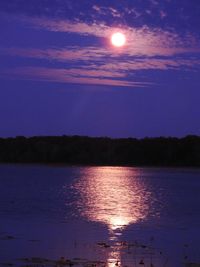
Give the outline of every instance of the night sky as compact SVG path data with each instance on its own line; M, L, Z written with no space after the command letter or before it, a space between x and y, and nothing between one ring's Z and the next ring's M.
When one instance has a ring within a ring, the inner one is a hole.
M200 0L194 0L19 0L0 0L0 136L4 137L22 135L26 136L41 135L76 135L126 137L184 136L190 134L200 135ZM110 39L112 34L118 31L125 35L127 40L125 45L119 48L112 45Z

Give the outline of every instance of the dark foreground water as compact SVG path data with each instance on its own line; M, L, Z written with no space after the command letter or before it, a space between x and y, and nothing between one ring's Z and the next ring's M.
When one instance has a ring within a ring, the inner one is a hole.
M15 265L20 266L65 266L65 259L71 259L70 265L85 266L140 266L159 267L164 266L175 267L184 266L188 262L200 262L200 170L139 168L117 167L66 167L11 165L0 165L0 265L5 266ZM40 258L50 259L46 262ZM49 260L59 260L59 263Z

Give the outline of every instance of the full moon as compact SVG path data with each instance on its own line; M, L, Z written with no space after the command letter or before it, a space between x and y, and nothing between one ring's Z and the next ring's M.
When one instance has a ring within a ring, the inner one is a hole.
M118 47L122 47L125 43L126 42L126 38L124 34L120 32L118 32L114 33L111 37L111 42L114 46Z

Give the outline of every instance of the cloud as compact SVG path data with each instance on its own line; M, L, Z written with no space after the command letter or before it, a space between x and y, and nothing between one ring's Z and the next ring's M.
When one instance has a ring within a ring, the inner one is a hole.
M58 20L43 18L34 18L20 17L25 23L35 29L46 30L51 36L51 32L60 32L64 34L71 33L81 36L87 40L84 46L80 45L72 45L64 47L40 49L32 48L8 47L0 47L0 55L17 56L27 58L27 63L28 67L20 67L13 69L1 71L1 75L6 75L10 74L14 78L32 79L37 80L68 83L79 83L88 84L136 87L143 86L148 86L148 83L137 81L132 81L131 75L137 71L148 70L190 70L199 69L199 55L200 51L199 42L193 35L189 34L181 36L174 32L146 26L139 28L135 28L127 26L119 27L118 28L109 26L102 22L100 23L95 22L91 23L83 22L80 20L75 21L63 20ZM110 36L117 30L121 31L126 35L127 41L126 45L122 49L114 48L110 43ZM86 46L89 42L91 36L104 40L101 45L90 45ZM38 67L31 67L28 58L38 59ZM49 68L43 67L44 59L49 62ZM93 5L97 12L102 12L102 8ZM56 67L52 68L51 63L56 63Z
M82 84L95 85L118 86L123 87L143 87L148 85L148 83L142 82L138 82L116 79L119 77L123 77L124 75L120 74L113 77L109 77L108 73L100 70L96 71L91 71L75 69L66 69L33 67L18 67L20 68L7 69L0 73L6 75L13 79L19 78L27 80L45 81L49 82L68 83Z
M100 14L98 15L108 16L108 15L113 17L116 18L116 17L121 18L122 16L120 12L116 9L112 7L106 7L95 5L94 6L93 4L92 9L96 11L96 13Z
M180 58L176 60L170 59L135 59L134 61L128 60L125 62L119 62L117 65L115 62L107 63L103 65L99 66L96 67L100 69L101 70L102 68L105 72L106 70L113 71L125 72L128 74L135 71L148 70L178 70L191 70L196 69L200 67L200 63L199 59L197 59L189 60Z
M108 70L114 68L110 66L114 66L115 71L120 70L139 70L158 69L165 70L175 68L173 69L178 69L184 67L184 66L190 68L200 65L200 61L197 57L193 57L185 58L180 56L175 58L171 57L164 57L160 58L152 57L135 57L128 54L123 55L118 53L112 55L109 50L103 49L105 48L91 47L82 48L76 47L70 47L63 49L31 49L9 48L0 48L0 54L24 57L28 58L45 59L49 61L56 61L69 64L71 62L75 62L78 67L79 65L79 70L83 69L87 67L90 68L94 65L97 70L104 65L107 72L103 75L109 77L116 76L116 73L112 73ZM120 75L118 72L117 76L120 77Z
M28 19L28 23L31 23L35 27L41 28L45 29L49 31L60 32L73 33L85 36L93 36L99 38L103 38L107 39L107 45L111 36L114 32L119 31L123 32L126 36L127 40L127 44L122 51L122 53L132 56L142 56L140 55L148 56L152 56L161 55L166 56L178 54L183 53L195 53L200 52L199 41L195 37L190 34L186 34L185 36L179 36L176 32L163 30L158 28L151 28L147 26L144 26L140 28L135 28L126 26L116 27L109 26L103 23L97 23L95 22L90 24L85 22L78 21L74 22L65 20L51 20L44 18L37 18L33 19ZM115 54L115 49L110 50L108 44L108 49L110 53Z
M85 1L77 0L32 0L28 1L22 0L0 0L0 11L9 14L14 14L18 16L23 15L33 18L36 17L46 17L50 20L55 19L61 20L67 18L74 21L81 19L86 22L99 22L103 19L108 25L121 24L126 24L133 27L141 27L145 25L148 25L154 28L160 27L163 29L173 29L178 32L193 32L199 36L199 18L200 6L197 0L183 0L179 1L165 0L160 1L158 0L139 0L135 1L131 0L117 1L112 0L108 1L90 0Z
M57 50L53 49L47 50L28 49L30 50L22 49L15 50L15 48L6 51L10 54L27 57L57 61L65 65L65 68L35 67L30 66L13 68L1 71L1 75L6 75L15 79L19 78L22 79L28 79L42 81L66 83L89 84L115 86L138 87L146 86L144 87L150 86L150 83L142 81L132 81L131 75L139 71L161 70L165 71L170 70L192 70L199 69L200 65L200 60L196 57L186 59L181 57L173 58L165 57L161 58L137 57L128 57L121 61L119 55L115 57L107 57L103 50L98 51L98 48L89 48L79 49L76 47L70 50Z
M159 5L159 2L156 0L150 0L150 1L152 5L157 5L155 6Z

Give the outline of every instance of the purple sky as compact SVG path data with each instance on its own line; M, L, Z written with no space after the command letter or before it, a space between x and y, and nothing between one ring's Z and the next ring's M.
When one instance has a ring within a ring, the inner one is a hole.
M200 135L200 4L198 0L108 0L0 0L0 136L33 135L78 135L124 137L169 136L184 136L190 134ZM123 48L112 47L110 40L111 34L117 31L121 31L126 35L127 43Z

